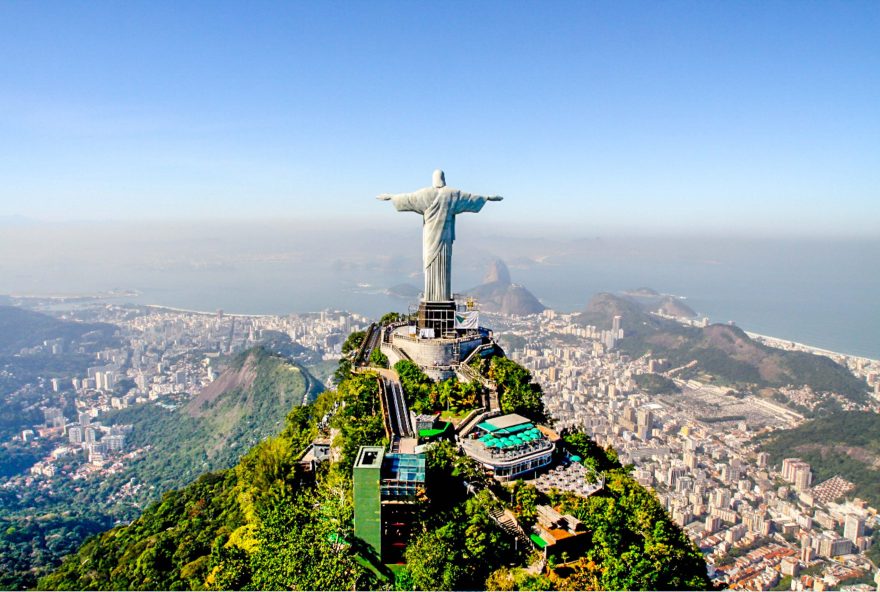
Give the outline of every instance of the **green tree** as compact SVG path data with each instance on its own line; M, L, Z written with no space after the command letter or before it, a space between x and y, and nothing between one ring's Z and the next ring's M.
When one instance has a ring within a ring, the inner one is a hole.
M537 515L537 511L538 491L534 486L525 484L520 478L514 483L512 492L513 502L513 508L521 522L527 530L535 522Z
M572 432L564 436L563 439L565 446L571 454L580 456L584 464L599 471L603 471L621 467L615 451L611 448L604 449L597 444L586 434L582 432Z
M540 385L533 383L531 373L515 362L504 357L496 356L491 359L488 373L490 378L497 384L501 409L505 413L518 413L537 421L546 421L547 417L543 404L542 391Z
M379 322L380 325L385 325L398 322L403 320L404 316L400 313L396 312L388 312L382 316Z
M370 580L369 572L356 561L345 545L337 544L340 538L339 525L315 515L313 494L306 493L295 498L278 498L261 510L257 550L251 558L252 584L256 589L275 589L338 590L363 588Z
M214 542L209 562L212 567L211 572L205 577L208 589L219 590L239 590L244 588L251 580L250 555L243 549L234 545L224 545L222 538L217 538Z
M406 562L415 590L453 590L458 588L458 584L464 575L464 565L457 560L460 556L457 545L451 536L451 525L447 525L439 529L423 533L414 540L408 547L405 553Z
M346 358L342 358L339 362L337 369L334 371L333 378L336 384L341 383L351 377L353 365L350 359Z
M511 591L516 589L516 583L513 574L510 569L506 567L502 567L492 572L487 578L484 586L486 590L505 591Z
M383 368L388 368L389 362L388 358L378 347L373 349L370 355L370 363L375 366Z
M341 352L345 355L355 352L359 349L366 337L366 331L355 331L348 336L341 347Z
M394 370L399 376L408 406L417 413L430 412L437 408L439 397L434 383L421 369L417 364L408 360L400 360L394 366Z
M470 575L471 579L477 582L485 580L489 573L490 565L513 560L514 550L509 537L502 533L497 525L491 517L490 512L500 508L501 504L487 489L483 489L466 501L465 508L468 517L464 537L464 559L472 571Z

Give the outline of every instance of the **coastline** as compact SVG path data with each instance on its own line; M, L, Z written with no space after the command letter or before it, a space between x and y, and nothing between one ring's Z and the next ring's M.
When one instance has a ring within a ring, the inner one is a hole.
M147 304L143 305L131 304L134 306L144 306L148 308L165 311L179 313L207 316L217 316L219 312L223 317L248 318L261 318L285 316L287 315L259 314L229 313L223 311L203 311L180 308L154 304Z
M880 357L874 358L868 356L831 350L784 338L778 337L743 329L749 337L781 349L792 349L835 358L849 359L866 364L880 366ZM135 290L110 290L110 291L87 294L32 294L8 293L9 297L19 299L50 300L60 302L81 302L107 300L119 300L140 293ZM184 308L157 304L147 304L128 301L119 304L134 306L141 306L156 310L204 316L216 316L219 312ZM223 311L223 316L235 318L259 318L282 317L293 314L314 314L318 311L292 312L276 314L232 313ZM660 315L686 325L692 325L693 321L689 319ZM683 300L687 297L670 294L658 294L658 296L667 296ZM343 309L328 309L326 310L343 310Z
M766 335L746 330L742 330L751 338L765 343L768 345L782 349L792 349L832 357L839 357L851 359L871 364L880 364L880 359L876 359L858 355L834 351L786 339ZM787 347L779 347L783 345Z
M830 350L791 340L767 335L742 329L751 338L764 342L768 345L782 349L794 349L820 355L851 359L869 364L880 364L880 359ZM153 304L141 305L154 309L180 313L212 316L216 316L218 312L203 311ZM257 318L278 317L287 315L267 314L223 313L223 316L242 318ZM314 314L314 312L299 312L286 314ZM675 319L681 323L681 319Z

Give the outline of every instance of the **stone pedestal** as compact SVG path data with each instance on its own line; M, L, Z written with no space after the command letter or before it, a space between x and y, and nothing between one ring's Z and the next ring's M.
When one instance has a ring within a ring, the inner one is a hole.
M470 353L489 340L476 332L453 338L420 338L417 333L409 333L410 327L403 326L393 330L388 341L381 344L381 351L388 357L390 366L401 360L410 360L419 365L428 376L435 380L444 380L456 376L456 368Z
M419 330L426 329L434 329L434 338L439 338L454 333L454 318L456 307L454 300L449 301L431 302L422 301L419 305L417 326Z

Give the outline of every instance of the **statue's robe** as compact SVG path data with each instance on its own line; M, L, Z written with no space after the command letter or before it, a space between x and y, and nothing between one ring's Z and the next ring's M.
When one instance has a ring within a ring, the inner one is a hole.
M423 263L425 279L424 300L428 302L448 301L452 299L451 284L452 245L455 238L455 215L467 212L479 212L487 200L484 196L475 195L447 187L438 188L430 187L412 193L393 195L391 200L398 211L411 211L423 214Z

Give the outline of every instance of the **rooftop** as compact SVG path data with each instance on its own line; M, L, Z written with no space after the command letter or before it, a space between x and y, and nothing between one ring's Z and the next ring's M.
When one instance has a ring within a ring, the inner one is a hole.
M425 481L425 456L421 454L390 453L386 455L386 462L383 468L383 480L410 481L422 483Z
M466 453L479 462L495 465L511 465L516 464L532 456L540 456L553 449L554 445L545 438L539 438L529 442L519 444L502 442L496 439L497 444L489 446L484 442L479 440L467 438L461 441L461 445Z
M423 454L391 453L385 456L381 477L381 497L382 501L401 502L411 502L418 496L420 491L424 491L425 477L425 458Z
M355 468L381 468L384 455L384 448L376 446L363 446L359 452L355 464Z
M544 439L543 434L534 426L530 423L520 425L510 429L497 430L493 432L489 432L482 436L479 440L487 448L496 448L502 450L514 449L533 442L539 441ZM477 427L482 427L482 423Z
M483 423L493 427L494 429L487 430L491 431L511 428L523 424L531 423L530 420L518 414L510 414L488 419Z

